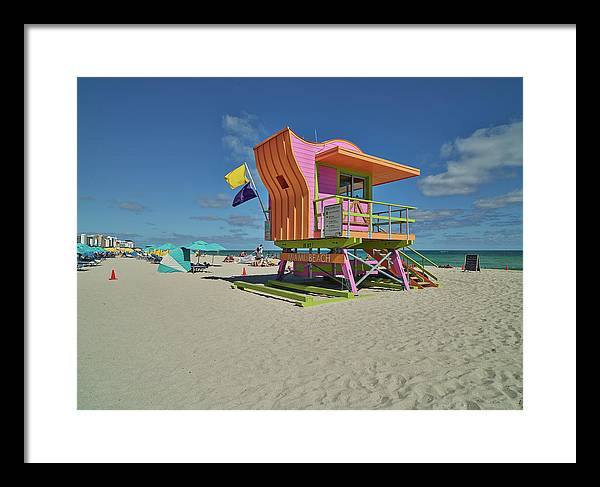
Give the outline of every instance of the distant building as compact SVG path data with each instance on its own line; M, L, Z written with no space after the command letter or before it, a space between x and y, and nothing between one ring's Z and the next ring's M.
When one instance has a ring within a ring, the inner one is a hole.
M135 246L134 241L130 240L116 240L116 246L122 248L134 248Z
M114 247L117 245L117 241L116 237L102 234L85 234L83 233L78 235L77 242L88 245L94 247L104 247L102 248Z

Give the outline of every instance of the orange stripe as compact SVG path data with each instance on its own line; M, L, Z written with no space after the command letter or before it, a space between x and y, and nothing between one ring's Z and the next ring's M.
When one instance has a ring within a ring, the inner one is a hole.
M254 151L257 166L260 176L268 190L272 204L271 211L271 220L272 236L275 240L293 240L310 238L311 234L310 224L311 199L307 180L298 163L292 148L292 134L302 140L312 145L323 146L331 142L314 143L304 140L287 127L255 146ZM285 176L290 188L282 190L276 178L279 175ZM349 141L343 141L349 143L359 151L361 150Z

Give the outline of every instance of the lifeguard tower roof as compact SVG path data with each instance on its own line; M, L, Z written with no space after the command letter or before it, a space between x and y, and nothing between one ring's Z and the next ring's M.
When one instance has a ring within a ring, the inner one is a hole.
M394 162L358 151L352 150L338 146L316 153L317 160L331 166L353 171L359 171L369 174L372 178L372 184L373 186L396 181L420 175L420 170L416 168Z

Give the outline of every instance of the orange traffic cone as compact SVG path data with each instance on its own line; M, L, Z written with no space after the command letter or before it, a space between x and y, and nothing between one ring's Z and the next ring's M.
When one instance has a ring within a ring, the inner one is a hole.
M110 276L109 280L117 280L114 268L111 273L111 278Z
M241 273L242 276L247 276L247 274L246 267L244 267L242 271L242 275Z

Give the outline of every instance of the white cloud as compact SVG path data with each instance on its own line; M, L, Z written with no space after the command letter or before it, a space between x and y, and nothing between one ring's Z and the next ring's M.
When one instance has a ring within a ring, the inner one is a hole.
M228 224L232 226L239 227L255 227L260 228L260 224L263 218L252 215L230 215L227 220Z
M203 221L219 221L224 220L224 217L217 216L211 215L205 215L201 216L190 216L189 218L194 220Z
M124 202L119 202L118 201L117 206L121 209L129 211L136 213L140 213L144 211L146 207L139 203L132 201L122 201Z
M420 222L428 222L452 218L463 214L465 210L459 209L438 209L436 210L415 210L410 213L410 217L415 219Z
M458 138L453 142L444 144L441 149L442 157L456 156L453 160L447 162L447 170L443 173L427 176L421 179L419 187L425 196L463 195L475 192L479 186L492 180L503 169L522 166L522 121L514 123L476 130L473 134L465 138Z
M496 209L504 207L509 205L514 204L522 203L523 199L523 193L522 189L518 189L496 197L488 198L484 198L474 201L473 206L479 209Z
M229 153L228 155L238 161L251 161L254 159L253 148L261 139L265 132L257 116L243 112L240 116L236 116L227 114L223 116L222 124L225 134L222 138L223 145Z
M219 193L214 197L200 197L198 200L199 205L204 208L223 208L231 206L233 198L232 196L223 193Z
M227 217L214 215L192 216L191 215L190 219L201 221L223 221L227 223L231 226L238 227L260 227L259 223L263 220L259 217L254 215L232 214Z
M442 146L440 150L440 156L443 158L447 158L451 156L453 154L454 150L454 146L453 142L447 142L442 145Z

